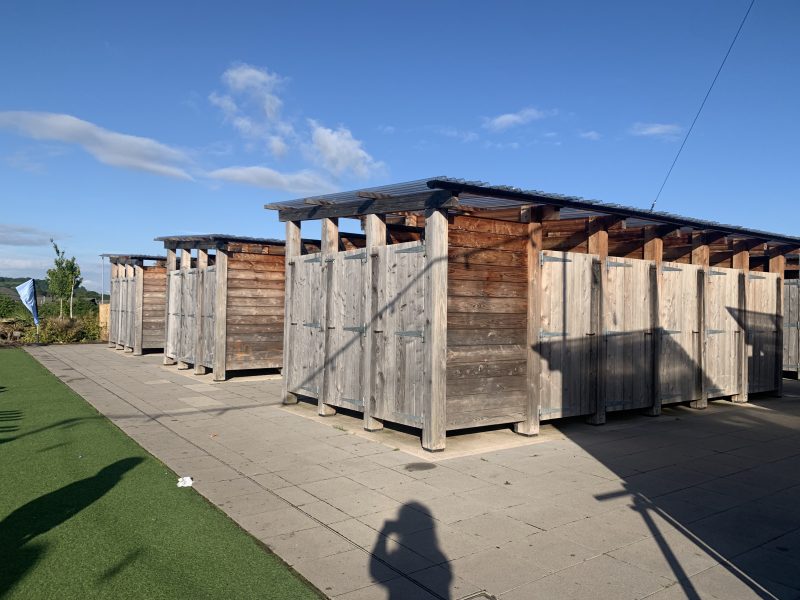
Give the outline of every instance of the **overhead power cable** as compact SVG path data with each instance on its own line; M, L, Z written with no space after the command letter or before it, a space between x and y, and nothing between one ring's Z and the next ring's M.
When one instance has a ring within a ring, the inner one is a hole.
M658 200L669 178L694 127L727 60L738 38L755 3L755 0L751 0L750 4L745 14L715 75L684 138L660 187L656 196L651 205L650 210L653 211Z

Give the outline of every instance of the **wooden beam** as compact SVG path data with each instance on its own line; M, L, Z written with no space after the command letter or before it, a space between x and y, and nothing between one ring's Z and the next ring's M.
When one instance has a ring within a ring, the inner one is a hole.
M538 435L540 428L540 422L542 357L534 348L538 342L542 319L541 306L541 275L540 254L542 250L543 230L542 221L559 218L559 210L555 207L529 208L522 209L521 219L528 224L528 237L526 249L527 289L527 323L526 348L527 398L525 420L514 424L514 431L521 435L529 436Z
M191 250L185 248L180 250L180 270L185 271L191 268ZM177 369L184 370L189 368L189 364L183 361L179 360L177 362ZM185 274L186 273L182 273L183 279L183 284L184 286L186 281ZM183 336L185 332L181 332L180 335Z
M144 288L144 271L142 265L135 265L134 270L136 296L135 298L133 354L139 356L143 353L142 347L143 343L143 310Z
M375 336L373 323L379 310L377 294L377 281L373 281L372 265L375 260L372 256L373 249L386 245L387 237L387 226L384 217L374 214L366 215L364 223L364 228L367 240L366 245L367 261L364 273L363 297L364 315L363 321L366 327L362 367L362 384L364 408L363 417L364 430L375 431L383 428L383 422L373 416L376 405L376 401L374 389L374 352Z
M322 381L318 396L318 414L322 416L331 416L336 414L336 409L325 402L333 395L333 378L330 370L332 366L330 359L330 329L328 329L328 321L333 310L332 303L333 263L326 262L326 258L336 254L339 249L338 218L323 218L321 226L322 281L325 292L324 305L324 313L321 323L324 338L323 365Z
M169 306L170 292L169 288L170 284L170 272L176 270L176 253L174 249L167 249L166 266L165 300L165 315L164 338L164 348L163 365L173 365L177 362L172 358L167 356L166 352L167 348L169 322Z
M710 260L710 252L709 247L703 232L699 231L693 231L691 235L691 264L701 265L708 268Z
M296 404L298 400L297 396L288 390L293 389L294 382L289 380L294 377L293 354L295 344L293 322L293 298L295 262L301 253L301 223L294 221L286 221L285 271L284 329L283 346L282 391L282 404Z
M196 287L196 295L194 345L195 351L194 374L199 375L207 374L207 368L201 364L201 351L204 346L203 341L203 320L202 316L205 309L205 287L204 283L206 275L206 270L208 266L208 251L204 249L199 249L197 253L196 268L197 266ZM205 332L207 336L214 332Z
M774 353L776 364L776 370L775 393L778 397L782 397L783 389L783 324L784 310L783 306L784 282L786 259L785 254L779 254L769 259L769 272L778 274L776 285L776 304L775 308L776 320L776 338Z
M608 256L608 232L606 228L609 222L604 217L590 221L587 226L588 242L588 254L597 254L599 262L599 270L596 285L600 289L595 294L596 311L594 316L596 321L595 326L596 332L601 341L597 357L596 371L597 377L595 389L595 411L586 419L590 424L599 425L606 423L606 406L607 402L606 381L607 375L605 345L602 341L606 327L606 305L604 298L607 287L607 272L606 263Z
M226 355L227 347L227 307L228 285L228 255L226 251L217 250L215 260L216 284L214 314L214 344L213 377L214 381L222 381L226 380L227 359Z
M429 451L444 450L446 442L446 374L447 352L447 292L448 270L448 223L446 210L436 209L428 209L425 215L425 246L426 250L425 285L425 299L424 306L425 314L424 349L425 371L423 388L424 418L422 438L422 447Z
M449 192L433 191L387 199L378 199L366 198L362 201L319 206L312 206L301 208L283 209L279 211L279 221L298 221L318 219L345 217L356 217L369 214L383 214L400 211L415 211L449 207L457 207L458 199Z

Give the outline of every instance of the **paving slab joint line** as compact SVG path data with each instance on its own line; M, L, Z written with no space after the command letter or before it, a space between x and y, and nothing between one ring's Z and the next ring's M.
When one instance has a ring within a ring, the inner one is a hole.
M440 600L447 600L447 597L443 596L424 584L418 581L406 573L395 567L379 557L374 555L371 551L353 541L334 529L329 525L324 523L298 506L292 505L295 510L297 510L320 526L323 527L332 533L350 543L389 569L412 583ZM144 416L146 416L157 423L176 436L199 450L208 456L214 457L208 451L194 443L193 441L185 437L176 431L170 428L170 427L159 422L144 413L125 399L109 391L111 393L121 401L127 404L139 412ZM247 479L262 489L276 498L281 500L286 501L273 491L262 486L256 481L251 478L232 465L226 465L242 477ZM64 365L69 366L69 363L65 362L62 358L49 353L49 350L44 350L53 357L53 362L57 361L60 362ZM195 490L209 502L217 508L220 508L198 490ZM138 441L133 437L127 434L124 430L120 429L123 434L129 437L138 443ZM40 364L42 364L36 356L30 353ZM255 539L257 539L252 533L248 531L248 534ZM49 370L53 371L49 367L45 367ZM411 548L408 549L416 554ZM158 458L156 454L152 455ZM226 512L226 516L230 517ZM56 375L60 380L62 379ZM275 553L276 555L280 556L279 554Z

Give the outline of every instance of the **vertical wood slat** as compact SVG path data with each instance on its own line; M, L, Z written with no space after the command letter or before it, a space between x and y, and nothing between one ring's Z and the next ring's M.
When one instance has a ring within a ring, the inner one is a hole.
M330 336L328 328L328 316L332 309L331 304L333 300L331 296L331 288L333 269L328 266L325 260L338 252L338 218L326 218L321 221L321 267L323 275L321 279L321 287L324 291L322 298L323 305L320 325L323 329L323 351L322 378L318 399L318 414L322 416L330 416L336 414L336 409L326 402L332 395L332 388L333 382L329 357L330 347Z
M112 348L116 347L116 342L118 334L118 319L117 317L119 300L117 295L118 291L117 270L117 264L112 262L110 265L110 286L109 305L108 346Z
M187 332L183 331L185 321L184 316L184 295L186 292L186 271L191 268L191 251L186 249L181 249L180 254L180 265L182 289L179 301L181 308L181 317L179 321L179 331L176 339L181 340L178 345L178 358L186 352L183 343ZM177 365L178 369L189 369L188 363L182 360L178 360Z
M176 361L172 358L167 356L167 349L169 345L168 341L170 336L169 327L169 321L170 299L171 298L170 289L171 280L170 273L176 269L176 253L174 249L167 249L166 266L165 301L165 314L164 337L164 348L163 365L174 365Z
M769 272L778 274L776 285L776 303L775 310L776 320L775 353L774 355L777 366L775 380L775 395L781 397L783 393L783 378L782 374L783 362L783 318L784 314L783 299L783 284L785 272L786 259L784 255L780 255L769 258Z
M446 438L446 392L447 328L448 227L446 210L428 209L425 215L425 245L426 249L424 303L425 321L424 346L425 377L423 386L424 418L422 440L422 447L429 451L444 450Z
M125 328L123 342L125 352L134 352L134 342L132 338L133 315L135 310L134 304L136 299L134 294L135 276L133 265L125 265L125 272L126 283L125 292L126 296L125 311L125 318L124 322Z
M290 380L294 373L293 364L293 357L296 341L293 337L294 329L291 325L293 319L294 303L302 300L294 297L294 284L296 273L296 260L301 254L301 222L286 221L285 271L285 293L282 382L282 400L284 404L296 404L298 400L297 396L289 391L291 387Z
M135 273L135 292L134 329L133 351L134 355L142 355L143 337L143 315L144 293L144 270L142 265L136 265L134 269Z
M658 235L656 227L646 227L643 251L643 259L654 261L654 268L651 272L651 331L652 353L652 380L651 384L652 406L644 411L646 415L653 416L660 416L662 407L661 388L661 368L664 328L661 322L661 298L663 283L663 238Z
M607 367L605 359L607 342L605 338L606 320L605 296L607 288L607 272L606 263L608 256L608 232L601 219L590 221L588 228L588 253L597 255L600 262L600 270L598 283L599 287L599 294L597 310L592 314L595 321L593 331L595 331L600 345L595 363L597 381L594 392L595 410L587 419L590 424L597 425L606 423L606 404L607 394L606 385Z
M377 297L373 290L378 281L373 281L373 261L377 262L377 257L372 257L373 249L386 245L387 230L384 216L374 214L366 215L364 226L366 237L367 266L364 272L362 289L364 312L364 324L366 328L366 335L364 342L362 373L362 392L364 400L363 425L365 430L374 431L383 429L383 422L373 416L376 410L376 401L374 385L376 362L375 358L376 336L374 321L380 308L378 304Z
M706 371L708 367L706 321L706 289L707 271L710 261L710 255L709 246L704 241L701 232L692 232L692 239L691 263L703 267L698 271L697 280L698 314L698 330L697 334L699 347L698 360L698 399L690 402L691 408L704 409L708 404L708 378Z
M206 270L208 266L208 251L204 249L198 249L197 260L197 273L196 286L197 294L196 298L194 344L195 351L194 374L199 375L207 374L207 370L203 363L207 358L203 356L204 342L204 335L208 335L210 332L204 332L204 318L203 320L204 306L206 301L205 294L205 279L207 275Z
M216 291L214 313L214 346L213 377L214 381L222 381L226 380L227 322L228 272L228 255L226 251L217 249L215 263Z
M738 294L740 317L740 333L737 340L737 360L738 394L732 397L733 402L743 403L748 401L749 375L747 340L747 323L749 307L748 297L749 255L749 248L743 243L734 246L732 258L732 267L739 270Z

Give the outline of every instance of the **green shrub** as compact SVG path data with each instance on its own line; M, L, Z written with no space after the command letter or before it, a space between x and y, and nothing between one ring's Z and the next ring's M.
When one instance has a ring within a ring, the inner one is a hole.
M100 328L96 315L83 315L73 319L53 317L40 318L40 329L39 342L44 343L68 343L96 341L100 339ZM25 343L36 343L36 329L32 322L26 326L22 340Z
M13 317L20 307L24 309L24 307L21 302L17 301L10 296L4 294L0 294L0 318L8 318Z

